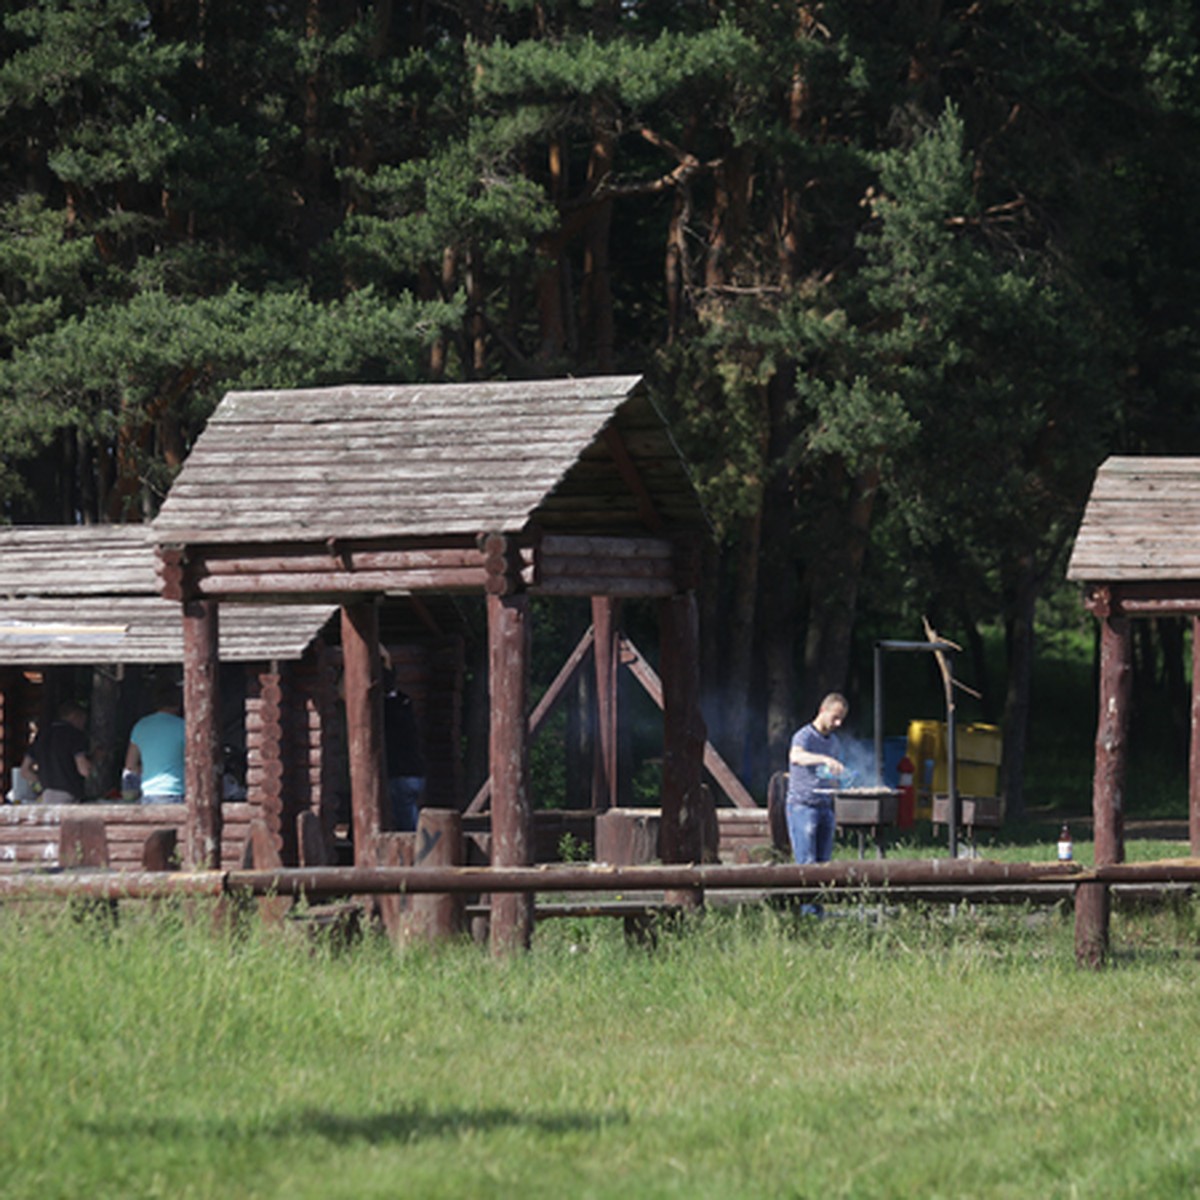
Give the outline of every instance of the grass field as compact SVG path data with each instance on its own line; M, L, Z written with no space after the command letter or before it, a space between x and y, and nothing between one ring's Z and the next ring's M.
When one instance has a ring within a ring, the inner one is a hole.
M373 935L343 952L257 929L216 934L204 914L129 905L115 928L47 903L0 907L0 1193L6 1200L344 1198L876 1198L1176 1197L1200 1193L1200 901L1182 900L1152 913L1114 912L1111 966L1097 973L1075 969L1072 914L1066 908L888 909L878 903L840 903L820 923L767 907L706 914L661 934L654 949L626 944L618 921L559 920L540 924L531 953L496 962L472 944L400 953ZM1050 861L1064 814L1072 821L1077 861L1092 863L1089 826L1093 709L1088 663L1080 654L1042 657L1028 781L1029 819L979 840L982 855L1007 861ZM1186 817L1186 767L1147 721L1131 762L1126 812L1129 819ZM1126 841L1130 861L1186 855L1187 843L1161 829ZM925 826L893 847L894 856L931 857L947 851Z
M372 938L340 955L253 929L242 936L215 935L206 924L130 908L114 931L40 904L0 909L0 1149L6 1198L82 1197L1141 1197L1193 1195L1200 1186L1200 1020L1197 910L1189 904L1157 915L1114 919L1115 965L1102 973L1074 969L1069 913L1002 910L894 912L850 904L822 923L761 909L707 916L660 938L656 950L626 946L616 922L559 921L540 926L532 953L498 963L470 945L400 954Z

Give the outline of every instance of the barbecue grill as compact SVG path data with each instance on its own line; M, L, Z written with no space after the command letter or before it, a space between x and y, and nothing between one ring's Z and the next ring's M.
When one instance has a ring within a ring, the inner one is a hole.
M864 786L860 787L827 788L815 789L820 794L833 796L837 826L855 830L858 839L859 857L865 857L865 841L868 830L875 843L878 856L884 857L883 829L896 823L899 794L898 789L881 786Z

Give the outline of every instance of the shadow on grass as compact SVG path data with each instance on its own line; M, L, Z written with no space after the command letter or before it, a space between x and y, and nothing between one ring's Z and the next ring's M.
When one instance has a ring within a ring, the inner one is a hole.
M449 1138L515 1127L546 1135L588 1133L630 1123L626 1112L587 1113L569 1112L538 1114L507 1107L476 1109L433 1109L417 1104L382 1112L357 1116L312 1108L262 1123L215 1116L134 1118L111 1122L95 1121L83 1123L80 1131L104 1138L132 1138L188 1140L267 1138L284 1140L317 1137L337 1146L360 1142L372 1145Z

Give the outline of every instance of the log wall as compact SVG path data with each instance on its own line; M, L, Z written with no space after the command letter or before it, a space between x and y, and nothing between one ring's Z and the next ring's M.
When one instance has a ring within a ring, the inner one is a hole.
M173 829L178 832L181 850L187 815L186 805L90 804L74 805L29 804L0 806L0 870L59 867L59 836L64 819L98 819L104 822L111 868L119 870L134 870L141 866L144 843L152 832L159 829ZM228 868L240 865L254 808L249 804L239 802L222 805L222 831L221 866Z

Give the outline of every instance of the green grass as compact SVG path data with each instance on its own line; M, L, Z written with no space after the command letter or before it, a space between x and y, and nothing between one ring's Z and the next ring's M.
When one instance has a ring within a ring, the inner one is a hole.
M45 905L0 909L0 1136L6 1197L563 1197L876 1197L1181 1196L1200 1183L1200 1021L1197 916L1192 906L1114 921L1117 965L1097 974L1074 969L1069 914L1004 910L901 912L845 907L840 918L815 923L764 910L710 915L660 939L654 951L626 946L616 922L570 920L541 925L532 953L498 963L471 945L399 954L373 939L342 955L309 950L300 938L214 936L206 925L129 912L109 934Z

